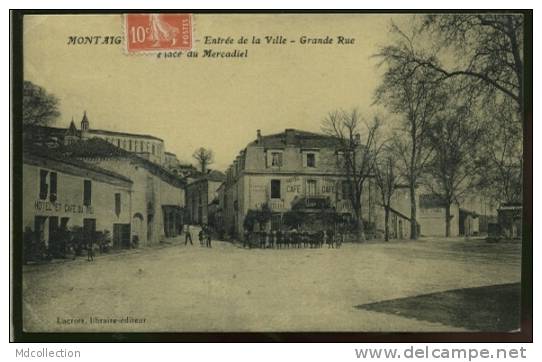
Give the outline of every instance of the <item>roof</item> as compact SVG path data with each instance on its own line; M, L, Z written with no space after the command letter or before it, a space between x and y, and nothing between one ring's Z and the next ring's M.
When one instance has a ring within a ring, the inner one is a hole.
M441 208L446 206L445 202L439 195L435 194L423 194L419 196L419 204L421 208Z
M66 135L70 135L74 136L78 135L78 131L75 125L73 118L72 119L69 126L68 130L66 131Z
M204 181L223 182L227 179L226 178L225 174L220 171L216 170L209 170L207 174L198 176L196 176L195 180L191 184L196 183Z
M97 134L113 136L122 136L138 138L145 138L157 140L163 142L163 139L151 135L141 134L136 134L124 132L110 131L108 130L90 129L87 132L90 134Z
M25 126L24 131L38 132L44 134L51 136L62 136L69 130L71 130L71 122L68 128L63 128L44 126ZM145 138L157 140L163 142L163 139L150 135L140 134L136 134L124 132L119 132L106 130L94 129L89 129L86 133L92 134L96 134L114 136L122 136L138 138ZM73 126L75 127L75 123Z
M520 203L502 203L497 210L497 211L504 210L522 210L523 205Z
M319 133L304 131L296 129L288 129L283 132L275 134L261 136L261 143L259 143L257 138L247 146L262 146L266 148L283 148L286 144L287 133L291 132L293 136L290 144L302 148L312 148L335 147L339 145L340 140L335 137Z
M47 136L53 136L62 137L69 129L69 127L67 128L50 127L46 126L36 125L24 125L23 128L23 133L26 134L37 134Z
M78 169L91 171L129 183L133 183L131 179L115 172L107 170L92 164L87 163L83 161L69 157L61 153L56 150L41 146L30 145L32 146L26 146L23 150L23 162L30 163L34 160L40 159L45 160L49 160L57 162L76 167Z
M406 215L398 210L392 207L390 207L390 211L391 211L402 218L408 220L410 220L410 217Z
M70 157L79 158L122 158L129 159L148 170L150 172L165 181L176 186L183 186L187 183L160 165L138 156L133 153L120 148L102 139L96 138L92 138L87 140L81 140L61 148L63 153Z
M206 179L210 181L222 182L226 180L226 177L224 173L220 171L216 170L211 170L211 171L207 173L204 177Z

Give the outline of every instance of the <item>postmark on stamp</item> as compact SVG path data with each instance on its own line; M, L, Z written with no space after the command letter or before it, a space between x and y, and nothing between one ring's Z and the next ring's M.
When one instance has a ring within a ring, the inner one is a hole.
M192 14L182 13L150 13L146 14L125 14L125 29L126 49L128 53L144 53L175 50L191 50L193 45Z

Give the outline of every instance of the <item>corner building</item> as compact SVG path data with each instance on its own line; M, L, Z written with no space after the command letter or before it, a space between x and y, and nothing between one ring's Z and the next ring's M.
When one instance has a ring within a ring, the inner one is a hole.
M293 129L287 129L281 133L265 136L258 130L256 139L241 151L227 171L221 199L224 228L227 233L240 235L243 231L243 223L248 211L261 209L262 205L267 204L272 212L271 229L282 229L282 217L285 212L294 209L310 213L326 208L334 211L346 220L354 216L349 193L350 187L343 169L338 168L338 157L341 157L340 147L337 139L326 135ZM379 218L376 189L373 180L368 179L363 197L364 217L365 221L373 224Z

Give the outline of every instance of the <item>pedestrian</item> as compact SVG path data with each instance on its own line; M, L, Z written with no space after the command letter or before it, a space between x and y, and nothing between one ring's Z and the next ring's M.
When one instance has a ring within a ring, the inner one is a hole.
M336 248L340 248L343 242L344 235L340 230L337 234L336 244Z
M290 235L290 243L292 248L294 248L298 246L298 231L295 227L291 230Z
M209 228L204 229L206 230L205 232L206 246L209 248L211 248L211 232Z
M246 227L244 230L243 244L243 248L246 248L244 247L249 246L250 233L248 229Z
M319 246L321 249L326 241L326 234L325 230L319 232Z
M186 224L184 228L185 238L185 244L186 246L189 240L190 242L190 244L193 245L191 233L190 229L190 225L188 224Z
M201 228L198 234L198 237L201 248L202 247L204 246L204 230L205 229Z
M332 229L328 229L326 233L327 234L327 238L328 248L334 248L334 233Z
M272 230L270 234L269 240L270 248L274 249L277 239L277 232L276 230Z
M89 262L94 260L93 239L89 237L87 244L87 261L89 261Z
M267 232L264 230L260 232L260 248L264 248L264 250L266 246L266 242Z

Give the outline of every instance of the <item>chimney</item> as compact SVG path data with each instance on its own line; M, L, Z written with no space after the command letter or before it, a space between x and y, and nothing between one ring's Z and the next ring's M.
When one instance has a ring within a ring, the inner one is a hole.
M295 143L295 130L293 129L286 129L285 132L285 141L286 145L291 145Z
M261 134L261 130L259 128L257 131L257 143L260 144L261 144L262 138Z
M355 137L355 141L356 145L360 145L361 144L361 140L360 133L356 133Z

